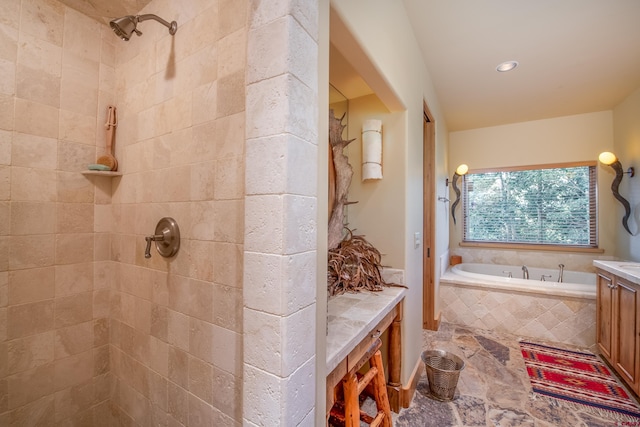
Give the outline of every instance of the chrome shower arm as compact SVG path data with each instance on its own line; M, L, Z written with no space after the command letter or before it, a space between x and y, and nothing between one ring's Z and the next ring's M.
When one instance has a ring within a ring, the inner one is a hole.
M145 14L136 16L137 22L140 22L152 19L162 24L168 28L171 35L175 34L177 30L177 22L173 21L170 23L156 15L152 14Z

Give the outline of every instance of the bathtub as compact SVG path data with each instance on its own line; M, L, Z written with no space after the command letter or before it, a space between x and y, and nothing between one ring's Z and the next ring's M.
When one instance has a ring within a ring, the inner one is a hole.
M470 263L463 263L455 266L446 272L441 281L450 282L459 282L473 286L510 290L519 292L583 297L595 299L596 291L596 274L592 273L569 271L564 270L562 283L557 282L559 269L547 269L528 267L529 279L523 279L522 266ZM545 275L545 281L540 279Z
M559 269L544 269L528 267L530 280L522 279L522 266L464 263L448 269L440 278L440 309L443 321L452 324L509 333L517 336L553 342L564 343L586 348L595 348L595 318L596 274L565 270L562 283L557 282ZM550 277L543 281L539 280L543 274ZM508 277L510 271L513 277Z

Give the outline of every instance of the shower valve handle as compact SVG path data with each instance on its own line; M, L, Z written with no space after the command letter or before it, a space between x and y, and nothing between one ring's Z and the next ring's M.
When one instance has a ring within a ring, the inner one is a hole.
M146 241L145 256L147 259L151 258L151 243L156 241L156 248L162 257L172 257L178 252L180 245L180 234L177 222L173 218L165 217L160 220L156 226L154 235L144 237Z
M151 258L151 254L150 251L151 247L151 243L154 241L164 241L166 237L166 232L168 232L168 229L164 229L166 230L163 230L163 234L158 234L151 236L146 236L145 239L146 241L145 258Z

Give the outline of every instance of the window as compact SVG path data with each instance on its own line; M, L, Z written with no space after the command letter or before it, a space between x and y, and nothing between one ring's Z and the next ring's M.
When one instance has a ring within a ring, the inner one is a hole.
M463 191L464 195L463 213L464 223L464 242L500 243L509 243L597 248L596 223L596 165L592 162L580 164L537 166L471 172L465 176Z

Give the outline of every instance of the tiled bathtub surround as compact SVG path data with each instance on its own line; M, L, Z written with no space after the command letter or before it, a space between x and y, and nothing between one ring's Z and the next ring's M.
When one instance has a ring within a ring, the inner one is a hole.
M448 283L441 283L440 298L442 313L442 320L452 324L490 330L555 342L560 342L585 348L595 347L595 298L579 298L541 295L522 292L502 291L495 289L485 289Z

